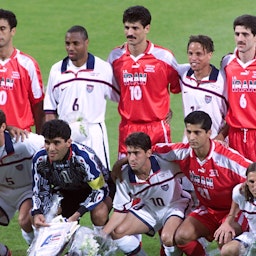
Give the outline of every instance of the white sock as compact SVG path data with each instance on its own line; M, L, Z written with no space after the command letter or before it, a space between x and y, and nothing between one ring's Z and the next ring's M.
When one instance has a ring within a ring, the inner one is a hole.
M165 253L167 256L181 256L182 254L182 252L178 247L174 246L168 247L164 245L163 245Z
M93 230L94 230L96 234L100 234L104 227L105 226L97 226L93 225Z
M140 244L140 240L139 242L138 238L133 235L128 235L118 239L114 240L120 250L121 250L125 253L128 253L134 251Z
M7 250L6 246L0 243L0 256L5 256L7 252Z
M34 231L28 233L26 232L22 229L21 228L22 235L27 244L30 245L32 242L34 238Z

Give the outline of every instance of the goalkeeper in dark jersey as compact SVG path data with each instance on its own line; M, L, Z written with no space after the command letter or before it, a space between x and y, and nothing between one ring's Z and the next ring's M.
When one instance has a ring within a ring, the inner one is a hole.
M60 209L62 216L67 218L68 221L76 221L87 212L90 212L91 220L94 226L100 228L107 222L109 213L112 206L112 200L109 194L109 188L107 181L109 178L108 172L92 149L81 144L75 143L70 139L71 133L69 125L64 120L52 120L47 122L43 125L42 134L45 139L45 147L34 155L33 162L33 204L32 213L34 226L37 228L50 225L46 222L45 215L50 210L52 203L53 193L60 193L63 197L60 203Z

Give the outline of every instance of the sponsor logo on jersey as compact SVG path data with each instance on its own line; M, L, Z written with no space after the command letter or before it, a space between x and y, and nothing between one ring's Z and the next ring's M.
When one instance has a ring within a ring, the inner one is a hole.
M212 100L212 96L206 95L205 96L205 101L208 105Z
M154 73L155 71L155 65L145 65L145 69L144 70L145 72L149 72Z
M168 191L169 187L169 185L167 184L163 184L165 185L161 185L161 189L165 191Z
M251 79L245 80L240 80L236 78L236 76L235 76L233 77L232 78L232 91L235 92L256 92L256 80Z
M90 93L93 91L94 87L94 85L90 85L88 84L86 88L87 92Z
M15 166L16 169L20 171L23 170L24 167L23 164L19 164Z
M0 81L0 85L3 89L12 90L14 85L14 80L10 78L6 78L2 77Z
M15 79L20 79L20 75L19 72L15 71L12 71L12 78Z

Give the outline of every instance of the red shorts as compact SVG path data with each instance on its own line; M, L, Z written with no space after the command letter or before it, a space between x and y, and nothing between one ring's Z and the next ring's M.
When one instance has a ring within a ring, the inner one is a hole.
M192 217L193 217L203 224L210 232L209 236L205 238L209 241L212 241L214 238L214 233L224 221L229 213L229 210L221 211L220 210L216 211L214 210L201 205L195 210L188 215ZM243 232L244 231L248 230L248 224L247 220L241 211L235 219L242 228Z
M230 127L228 136L229 142L229 146L234 149L247 158L253 161L256 161L256 142L255 144L256 138L256 129L246 129L234 128Z
M125 140L129 134L133 133L134 132L143 132L149 135L151 139L152 145L152 146L156 144L157 143L166 143L171 142L171 136L170 125L167 123L163 121L146 123L133 123L122 121L119 126L119 140L118 157L119 159L125 156L126 156L127 151L126 150Z

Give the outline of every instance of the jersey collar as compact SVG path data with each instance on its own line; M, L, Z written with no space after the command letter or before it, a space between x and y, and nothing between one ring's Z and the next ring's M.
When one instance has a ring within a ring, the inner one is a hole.
M151 156L150 159L151 165L151 169L153 172L154 173L160 170L160 167L155 157L153 156ZM131 183L136 183L136 178L130 166L128 164L128 171L129 179Z
M14 153L14 149L12 139L10 135L7 131L4 132L5 140L5 149L7 153L7 155Z
M218 73L219 75L219 70L213 65L211 65L212 69L209 77L209 81L217 81ZM190 68L187 73L187 77L191 77L194 73L194 71Z

